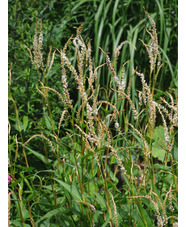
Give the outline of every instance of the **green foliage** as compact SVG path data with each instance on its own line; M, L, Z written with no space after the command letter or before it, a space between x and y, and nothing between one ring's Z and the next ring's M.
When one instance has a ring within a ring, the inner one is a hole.
M166 149L162 149L167 146L164 143L165 138L164 135L164 130L163 126L160 126L156 128L153 133L152 138L154 141L154 143L152 145L152 156L155 158L159 158L157 159L161 161L162 162L163 162L166 154Z
M177 1L126 1L96 0L56 1L33 1L9 0L9 145L9 173L13 179L8 188L11 194L10 220L12 226L111 226L163 226L159 223L166 220L165 226L170 226L177 221L177 194L178 186L177 182L178 160L177 123ZM159 52L162 58L163 65L159 68L155 66L151 74L147 50L152 41L151 31L152 25L143 7L156 23L159 46ZM40 33L42 29L43 36L43 44L41 49L43 66L37 68L33 53L36 31ZM121 92L113 73L114 71L119 82L124 78L126 86ZM64 73L68 86L68 91L72 104L68 99L64 84ZM129 41L117 53L116 48L125 40ZM138 96L141 91L144 97L141 104ZM93 73L98 72L92 83L91 66ZM80 24L84 25L82 31L76 29ZM75 38L66 43L72 34ZM91 38L92 49L87 44ZM107 65L96 68L106 61ZM136 118L134 108L138 112ZM76 79L75 72L80 76ZM91 56L87 54L90 48ZM143 72L145 78L138 72ZM154 112L158 116L151 116ZM77 47L73 41L78 42ZM145 25L149 32L144 29Z

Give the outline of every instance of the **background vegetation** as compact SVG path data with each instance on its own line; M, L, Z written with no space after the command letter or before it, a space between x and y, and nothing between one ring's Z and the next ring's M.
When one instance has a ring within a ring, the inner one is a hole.
M130 93L130 99L138 111L142 110L139 103L138 94L142 87L140 76L134 76L133 68L144 74L154 100L159 104L166 104L160 97L176 108L178 71L177 48L178 37L177 32L178 28L177 1L160 0L152 1L87 0L75 1L31 1L9 0L9 93L9 173L12 179L9 189L12 193L11 198L10 220L13 226L93 226L150 226L171 226L176 222L177 212L177 127L170 135L170 140L173 144L169 155L165 148L165 125L160 112L157 111L156 123L151 130L147 130L149 122L149 104L141 115L137 124L129 99L125 97L122 102L118 101L119 97L112 73L108 64L98 69L94 87L99 93L97 100L104 100L115 105L120 114L115 117L122 130L121 134L115 129L115 122L111 119L106 123L107 129L112 135L112 145L115 150L123 147L118 156L128 173L119 178L122 167L116 168L118 164L117 155L110 157L107 152L111 152L105 145L96 147L95 153L86 152L86 141L83 132L88 133L89 129L86 123L88 115L87 110L77 86L72 70L67 69L68 79L68 91L73 103L73 108L64 105L58 93L43 88L48 87L62 94L64 99L64 89L61 78L63 65L59 51L63 49L67 41L71 36L76 37L77 29L82 23L81 35L86 45L91 38L93 68L106 63L106 53L109 53L113 68L117 75L122 75L122 66L125 61L130 60L125 66L125 74L126 94L129 85ZM157 77L155 86L153 86L150 75L149 57L144 45L139 39L150 45L151 39L145 28L151 29L152 25L144 11L143 6L155 22L162 65ZM32 63L28 49L33 53L36 24L39 36L40 28L43 34L42 55L44 66L37 69ZM77 69L79 60L77 54L77 50L71 40L66 51L66 55L73 66ZM114 118L113 107L103 103L98 113L102 121L109 115ZM143 139L148 142L151 152L147 173L144 166L145 160ZM120 51L120 56L115 60L114 52L121 42L128 40L132 45L125 44ZM93 93L84 79L84 87L89 98ZM88 72L87 62L84 62L84 78ZM47 66L47 58L50 64L54 55L54 61L50 70ZM76 118L78 110L82 108L79 123ZM171 121L169 117L166 121L169 132L171 127ZM97 154L102 167L99 169L95 154ZM175 110L167 106L172 117ZM144 134L142 138L132 127ZM99 129L97 122L94 126L95 131ZM25 143L35 135L40 135L30 141ZM74 125L78 124L82 132ZM107 141L108 132L103 141ZM109 159L109 164L105 161L105 157ZM148 184L143 185L144 178ZM60 119L63 120L58 128ZM57 153L53 153L52 146ZM67 116L65 110L69 112Z

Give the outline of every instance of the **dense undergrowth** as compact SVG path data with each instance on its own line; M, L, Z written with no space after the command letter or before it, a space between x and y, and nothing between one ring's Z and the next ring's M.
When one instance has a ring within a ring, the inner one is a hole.
M9 171L12 181L9 185L10 201L9 220L12 226L141 226L176 226L178 214L178 181L177 177L178 163L177 129L178 117L178 106L176 80L174 74L177 70L170 76L174 78L169 84L170 88L163 86L164 79L167 75L165 58L169 60L159 46L155 20L144 10L146 16L133 31L142 30L143 37L137 36L119 43L120 39L113 38L113 53L108 53L109 49L105 46L101 46L96 40L92 49L92 41L83 38L83 26L76 28L76 37L70 37L62 47L50 46L45 49L43 45L43 32L45 25L37 17L32 49L28 44L24 46L25 52L31 59L24 71L27 75L26 86L20 86L19 93L12 84L14 80L11 69L9 70ZM139 48L145 58L134 61L134 54ZM104 6L104 1L102 1L95 17ZM111 3L104 7L110 8ZM93 38L98 39L99 33ZM145 67L139 62L144 61ZM142 26L146 20L146 27ZM96 26L95 31L100 30ZM160 34L160 43L162 38Z

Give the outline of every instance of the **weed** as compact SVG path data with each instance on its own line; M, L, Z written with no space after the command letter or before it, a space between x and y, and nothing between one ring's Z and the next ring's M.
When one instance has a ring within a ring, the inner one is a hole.
M149 74L141 73L142 69L130 68L133 72L132 77L125 79L131 73L125 73L125 67L131 61L127 60L123 64L121 73L117 72L117 61L122 47L129 44L131 48L136 49L132 42L126 41L122 42L114 51L112 63L106 49L99 48L105 58L106 62L96 67L91 56L91 41L86 44L81 35L82 27L77 28L76 36L69 39L61 50L55 49L52 55L52 47L50 48L46 64L43 64L42 51L42 24L40 20L40 35L37 41L38 19L36 26L33 47L34 51L27 47L32 62L39 76L42 70L42 79L36 90L42 95L43 126L39 121L40 132L32 135L28 140L17 143L22 147L27 167L20 180L16 180L16 174L12 172L13 179L12 188L14 192L14 198L18 200L17 205L12 203L13 208L18 210L20 215L14 219L15 211L12 211L12 224L19 220L25 227L29 221L34 225L48 224L52 226L146 226L162 226L172 224L177 220L177 162L174 156L178 111L177 96L175 99L170 92L163 92L163 98L156 90L156 82L162 66L155 20L145 11L153 29L146 29L147 34L151 36L151 42L147 45L142 39L141 41L148 53L149 61ZM62 92L50 87L47 80L49 73L52 69L53 64L60 64L61 68ZM47 167L41 171L35 171L34 175L29 175L29 162L31 154L40 159ZM98 73L103 66L110 70L111 76L109 87L100 87ZM49 92L56 94L62 106L61 113L57 118L58 124L54 118L55 109L52 109ZM135 91L139 95L134 97L131 93L134 77L139 77L141 81L141 90ZM32 149L33 141L43 141L44 147L44 155ZM74 92L78 101L72 99L73 94L70 89L69 76L73 74L74 82L77 88ZM18 113L14 100L9 98L14 104L19 131L22 139L22 131ZM74 46L74 63L68 55L67 49L69 44ZM122 187L117 186L122 176ZM157 131L162 132L158 138ZM17 184L18 196L15 191ZM61 59L56 62L55 58ZM36 175L38 179L35 184ZM25 154L25 149L29 151ZM24 189L29 187L29 191Z

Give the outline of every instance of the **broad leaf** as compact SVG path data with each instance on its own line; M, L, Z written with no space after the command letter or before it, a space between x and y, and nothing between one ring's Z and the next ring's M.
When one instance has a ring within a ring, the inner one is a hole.
M46 164L47 164L47 160L46 157L38 152L37 152L26 146L23 146L27 149L38 158L43 162ZM52 160L48 159L48 163L51 163Z
M23 127L24 131L25 131L28 125L28 116L24 115L23 118Z
M157 159L163 162L166 154L167 153L165 149L162 149L166 146L164 133L164 127L162 126L158 126L160 127L156 127L152 135L153 142L154 141L155 141L152 145L152 156L155 158L159 158Z
M63 181L56 179L55 179L58 183L64 187L73 197L74 199L78 201L82 201L82 199L80 194L75 184L71 185L68 184L63 182Z
M106 204L105 200L101 195L96 192L93 193L96 195L97 199L97 201L100 205L102 209L106 209Z

